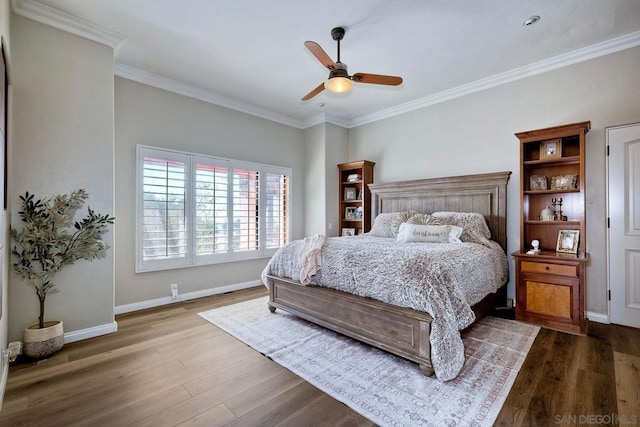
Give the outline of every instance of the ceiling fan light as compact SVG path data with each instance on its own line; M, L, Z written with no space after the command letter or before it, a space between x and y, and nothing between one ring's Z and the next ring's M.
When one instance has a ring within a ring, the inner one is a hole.
M333 77L324 82L324 88L334 93L344 93L350 91L352 87L353 83L349 78L343 77Z

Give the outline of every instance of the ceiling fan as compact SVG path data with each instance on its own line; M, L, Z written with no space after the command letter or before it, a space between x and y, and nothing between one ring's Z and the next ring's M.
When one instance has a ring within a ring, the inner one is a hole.
M375 74L361 73L356 73L350 77L347 71L347 65L340 61L340 42L343 38L345 33L345 29L341 27L336 27L331 30L331 35L333 39L337 41L337 62L334 62L320 46L315 42L307 40L304 44L311 52L330 72L328 79L322 83L302 98L302 101L309 100L317 95L325 89L327 89L335 93L343 93L351 90L352 82L387 85L394 86L400 85L403 81L402 77Z

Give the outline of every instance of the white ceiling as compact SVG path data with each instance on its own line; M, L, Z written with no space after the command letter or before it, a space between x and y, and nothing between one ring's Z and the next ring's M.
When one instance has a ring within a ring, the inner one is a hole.
M142 75L197 92L218 103L302 127L320 117L327 117L348 126L417 107L567 64L640 44L640 0L337 0L235 0L39 0L42 4L122 35L124 39L116 48L115 59L120 75ZM329 31L336 26L346 27L346 35L341 44L341 60L349 66L349 71L403 76L404 82L398 87L358 84L346 96L325 92L305 103L299 99L328 77L328 72L302 44L307 40L316 41L336 61L336 44ZM14 0L13 7L18 14L21 6L41 6L31 0ZM524 26L522 22L533 14L542 17L536 25Z

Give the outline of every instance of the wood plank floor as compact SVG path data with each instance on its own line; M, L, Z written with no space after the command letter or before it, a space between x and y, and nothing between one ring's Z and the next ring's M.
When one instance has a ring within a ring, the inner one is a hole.
M1 426L369 426L375 424L199 317L198 312L266 295L266 289L259 287L117 316L118 333L69 344L51 358L39 362L20 360L11 366L7 390L0 416ZM526 425L569 425L580 423L607 425L640 424L640 330L591 323L589 337L579 337L542 328L495 424L503 426ZM616 422L607 422L606 416L616 418Z

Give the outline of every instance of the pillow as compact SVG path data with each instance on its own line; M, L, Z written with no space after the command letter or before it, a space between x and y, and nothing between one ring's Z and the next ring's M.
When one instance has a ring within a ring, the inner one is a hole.
M381 213L376 216L372 227L369 233L371 236L382 237L395 237L397 233L394 233L393 226L392 224L394 219L401 212L395 212L391 213Z
M410 217L407 221L408 223L413 224L418 224L425 225L430 224L432 220L432 216L429 214L417 214Z
M441 243L460 242L459 238L463 231L463 229L457 226L451 225L425 225L419 224L403 223L400 227L397 239L398 242L422 242Z
M371 236L382 237L397 237L399 226L403 221L399 218L407 218L418 212L408 211L403 212L381 213L376 216L374 220L374 223L369 233Z
M430 224L453 225L463 228L463 232L460 237L461 241L465 242L478 243L483 244L486 240L491 238L491 234L487 224L483 215L478 213L444 212L434 212L430 221Z
M394 234L394 236L397 236L399 229L400 225L405 222L409 221L412 218L417 215L419 215L419 213L415 211L404 211L406 212L401 212L397 214L397 216L393 218L392 222L392 226Z

